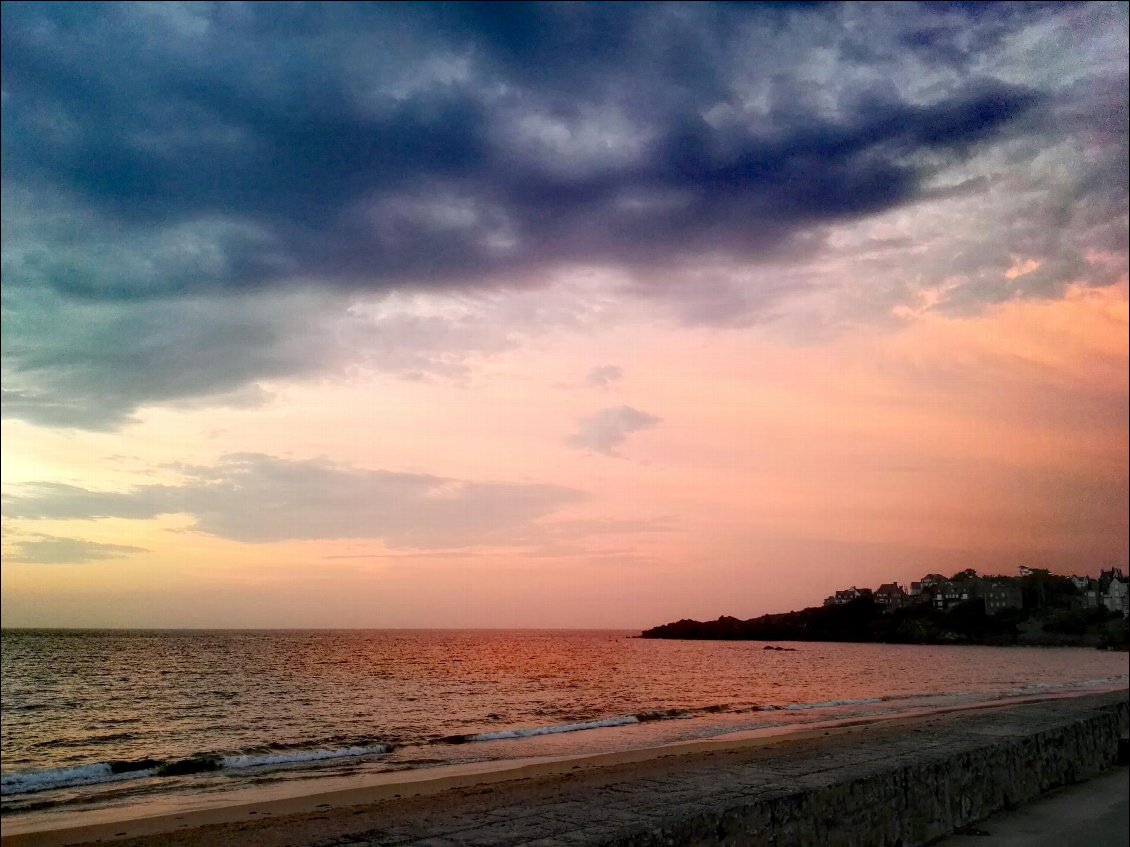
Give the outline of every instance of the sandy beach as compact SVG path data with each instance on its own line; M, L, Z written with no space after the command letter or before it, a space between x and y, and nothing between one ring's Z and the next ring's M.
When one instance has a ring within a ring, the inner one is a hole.
M755 737L735 737L593 756L472 764L370 776L359 786L347 778L328 778L305 784L243 789L228 796L221 805L213 798L166 798L145 807L68 813L57 817L53 827L39 830L40 822L21 832L21 821L3 823L2 847L53 847L112 839L154 845L191 843L220 845L237 832L242 843L274 847L297 843L316 843L341 825L429 814L434 805L503 791L516 798L555 792L563 779L574 785L583 780L632 779L658 775L706 756L747 754L772 745L821 745L840 735L894 729L916 722L916 718L903 718L883 724L824 725L790 733L763 733ZM270 822L251 819L272 817Z
M153 804L123 809L67 813L50 818L9 819L3 823L2 847L53 847L91 843L134 845L246 845L254 847L348 843L353 835L359 844L408 843L419 822L485 820L495 824L528 810L563 801L588 805L588 817L597 822L613 812L602 810L600 798L614 795L623 785L665 785L719 771L735 772L794 763L810 772L842 759L874 759L878 751L892 751L931 737L944 747L946 735L971 731L982 733L1006 719L1028 721L1023 710L1110 705L1126 698L1125 691L1072 698L1030 698L984 707L941 710L881 720L860 720L813 725L794 731L767 730L735 734L722 738L612 754L455 766L372 776L363 779L337 778L244 789L226 794L222 800L172 797Z

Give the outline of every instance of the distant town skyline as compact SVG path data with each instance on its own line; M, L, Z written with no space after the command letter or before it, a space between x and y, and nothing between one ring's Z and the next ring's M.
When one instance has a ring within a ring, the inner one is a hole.
M817 605L836 587L910 581L932 571L1014 572L1021 565L1086 576L1128 565L1130 317L1127 265L1127 8L1125 4L347 4L2 4L3 285L2 625L102 627L643 627L681 618L747 617Z

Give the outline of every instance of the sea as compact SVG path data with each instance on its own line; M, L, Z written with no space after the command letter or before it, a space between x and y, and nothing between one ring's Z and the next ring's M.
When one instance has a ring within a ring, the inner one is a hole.
M139 805L175 794L220 802L235 787L305 781L316 791L316 780L329 776L355 776L462 764L625 751L752 730L790 730L828 721L871 719L996 702L1127 688L1128 655L1091 649L645 640L625 631L92 631L4 630L0 636L2 681L0 685L0 812L6 820Z

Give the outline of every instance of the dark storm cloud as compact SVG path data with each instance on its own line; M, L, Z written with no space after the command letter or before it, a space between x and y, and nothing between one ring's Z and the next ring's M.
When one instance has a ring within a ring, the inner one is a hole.
M35 483L24 485L3 496L3 515L17 519L92 520L102 518L147 519L164 514L186 514L195 518L195 530L228 539L250 543L335 538L375 538L392 547L459 547L488 541L502 531L521 530L526 524L584 498L579 491L550 485L469 482L427 475L352 468L318 460L292 461L259 454L230 455L214 467L182 467L183 480L180 484L139 486L124 492L98 491L65 484Z
M3 35L5 178L58 189L113 221L114 233L144 233L213 218L242 222L210 238L214 251L178 265L144 265L110 275L51 265L17 265L15 281L97 299L178 294L189 290L257 287L302 274L349 288L450 281L556 260L643 260L718 248L739 254L768 249L803 225L874 213L915 197L925 172L914 154L950 152L992 137L1040 99L1022 86L972 78L925 105L861 91L852 113L827 117L802 109L807 92L793 78L774 78L771 109L758 124L719 129L702 117L704 109L734 94L700 44L677 60L679 42L725 37L726 26L774 27L788 12L684 9L681 27L664 7L501 6L447 9L426 7L290 9L268 6L183 8L180 24L125 6L16 5L7 11ZM396 72L381 61L342 60L370 45L378 56L387 48L389 25L412 45L409 67ZM416 82L431 61L451 64L450 80ZM515 150L503 136L509 120L525 137ZM627 160L603 155L620 145L639 145ZM447 25L425 35L435 19Z
M823 230L936 196L932 178L987 147L1029 137L1028 159L1041 153L1040 139L1095 125L1096 79L1083 75L1079 96L1025 68L994 68L993 60L1024 28L1054 25L1085 34L1123 16L1117 7L1058 8L1030 4L853 6L782 4L16 4L4 4L2 26L5 354L11 414L47 423L116 426L140 403L216 394L264 378L325 367L325 349L284 351L275 342L292 324L260 325L265 345L241 338L228 374L169 379L161 354L115 372L136 382L122 394L63 396L103 359L121 365L122 352L72 326L76 308L104 303L149 329L203 327L203 309L153 308L142 301L264 296L303 287L355 297L393 290L490 287L574 264L615 266L643 279L708 258L738 264L810 253L821 248ZM1125 129L1112 124L1075 203L1097 194L1125 203ZM48 362L37 361L25 319L7 316L37 309L57 322ZM752 310L774 298L736 291L725 295ZM671 302L691 302L705 321L717 310L674 290ZM188 338L180 347L192 367L210 369ZM1065 125L1061 116L1073 108L1079 120Z

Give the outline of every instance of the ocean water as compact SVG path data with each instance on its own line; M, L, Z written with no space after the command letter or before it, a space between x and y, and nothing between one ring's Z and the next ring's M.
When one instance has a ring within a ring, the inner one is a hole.
M217 794L244 785L431 767L438 765L626 750L759 728L800 726L817 721L869 717L1029 696L1126 687L1128 654L1073 648L1011 648L792 643L770 650L765 642L643 641L632 632L544 631L3 631L0 692L0 815L28 815L140 803L156 794Z

